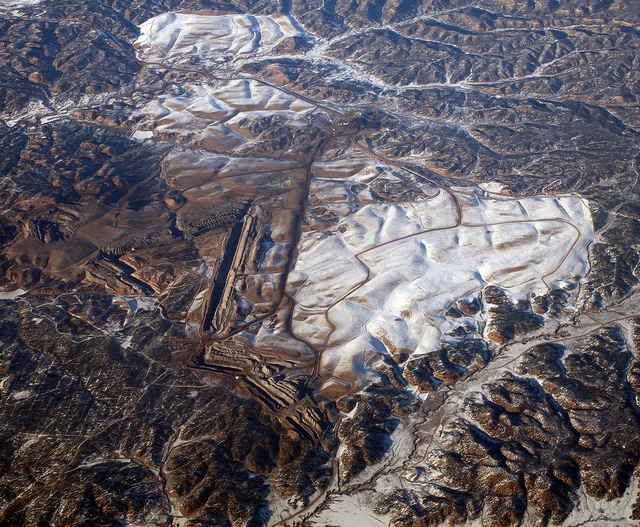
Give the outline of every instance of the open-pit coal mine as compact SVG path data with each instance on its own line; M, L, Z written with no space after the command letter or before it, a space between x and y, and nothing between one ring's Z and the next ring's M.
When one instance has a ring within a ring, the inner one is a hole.
M0 0L0 527L513 527L640 526L640 0Z

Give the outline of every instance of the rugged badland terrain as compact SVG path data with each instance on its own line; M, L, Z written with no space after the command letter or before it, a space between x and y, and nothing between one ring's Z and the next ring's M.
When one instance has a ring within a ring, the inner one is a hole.
M635 525L640 518L640 287L640 2L617 0L316 0L214 1L205 0L4 0L0 6L0 526L386 526Z

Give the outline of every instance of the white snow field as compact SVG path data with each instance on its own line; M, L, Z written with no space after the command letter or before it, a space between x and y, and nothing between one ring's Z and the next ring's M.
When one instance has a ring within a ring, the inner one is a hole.
M315 105L276 87L249 78L217 79L203 77L201 81L182 85L179 93L165 94L144 107L148 120L137 133L136 139L148 138L150 131L154 136L170 140L187 141L199 148L221 152L230 152L255 139L250 124L262 118L277 115L295 125L304 127L308 114L316 109ZM141 33L135 44L140 59L149 62L177 62L196 58L200 61L224 62L231 58L266 53L279 43L289 38L298 37L308 40L313 38L303 30L294 18L286 15L259 16L245 15L207 15L179 13L166 13L148 20L139 26Z
M224 61L229 57L237 57L258 52L266 52L284 40L293 37L312 38L291 16L276 14L269 16L257 16L241 14L215 15L186 14L182 13L166 13L148 20L139 26L141 33L135 44L141 59L150 62L185 58L196 55L200 60Z
M37 4L43 1L41 0L0 0L0 9L7 7L14 7L29 6Z
M183 92L179 95L164 95L151 102L143 110L153 124L153 135L166 138L175 137L192 142L205 149L220 151L231 151L256 137L247 125L261 118L277 114L290 122L303 126L306 122L305 117L307 113L314 110L316 106L270 86L248 79L239 79L220 83L216 86L205 84L192 84L183 86Z
M367 364L385 354L418 354L438 349L443 335L460 323L443 315L454 300L475 297L488 283L503 287L515 298L524 299L531 292L543 293L587 272L587 247L594 237L589 209L580 198L574 196L513 199L505 196L442 191L430 200L403 204L366 204L347 217L332 232L308 232L303 235L289 288L297 304L292 317L293 332L322 352L321 374L327 392L338 393L347 389L358 389L367 383Z

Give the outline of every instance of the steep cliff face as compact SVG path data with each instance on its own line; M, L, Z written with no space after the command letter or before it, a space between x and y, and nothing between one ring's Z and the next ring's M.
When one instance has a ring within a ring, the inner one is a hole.
M631 524L640 517L639 351L640 208L638 183L640 6L637 2L429 1L187 1L97 2L11 0L0 9L0 526L97 525L255 526L260 525L468 525Z

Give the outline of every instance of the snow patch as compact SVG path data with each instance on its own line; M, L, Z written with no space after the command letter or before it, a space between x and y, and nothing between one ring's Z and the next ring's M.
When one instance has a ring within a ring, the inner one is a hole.
M14 392L11 395L11 399L15 401L23 400L27 399L31 396L33 392L30 390L24 390L20 391Z
M159 137L177 137L191 142L202 148L219 151L230 151L244 144L255 135L250 129L250 124L262 118L278 115L291 122L304 118L307 112L312 111L315 106L269 85L265 85L251 79L240 79L211 85L185 85L182 93L178 95L164 95L150 102L144 110L154 131L138 131L133 134L133 139L143 139L155 135Z
M119 305L128 310L127 319L124 324L125 326L129 324L138 311L152 311L158 308L156 297L125 297L117 295L113 297L113 303L119 304Z
M209 15L174 13L164 13L145 22L139 26L141 33L135 44L141 59L147 61L159 61L183 58L189 56L196 56L202 60L213 59L225 60L225 57L235 57L267 51L288 38L296 37L311 40L311 35L307 33L292 16L277 14L269 16L257 16L241 14Z
M25 294L27 292L24 290L19 288L12 291L4 292L0 292L0 300L13 300Z
M153 131L147 131L137 130L131 135L131 139L139 141L143 141L146 139L152 138L153 136Z
M38 4L43 0L0 0L0 8L11 7L17 7L30 6Z

